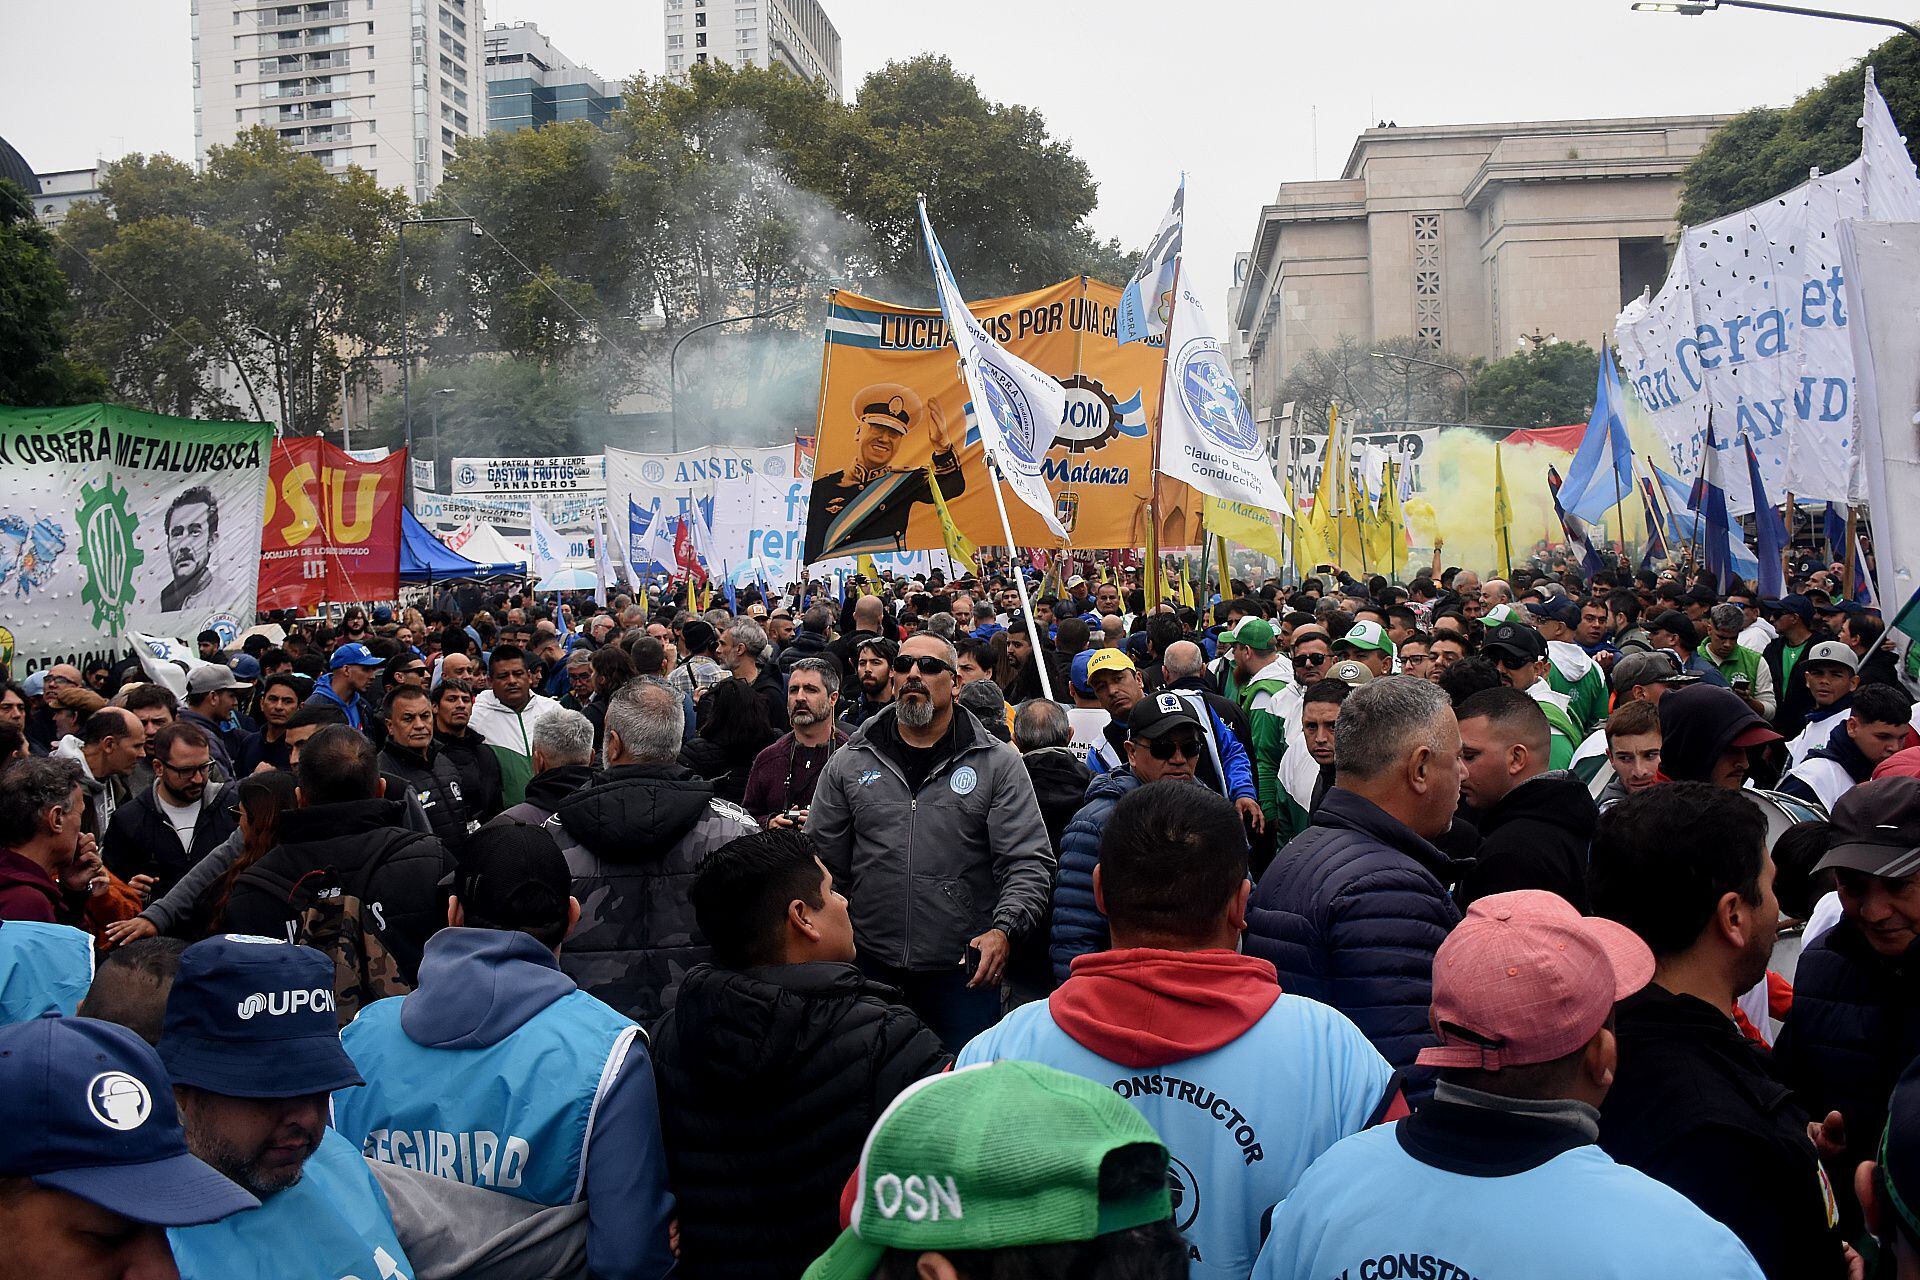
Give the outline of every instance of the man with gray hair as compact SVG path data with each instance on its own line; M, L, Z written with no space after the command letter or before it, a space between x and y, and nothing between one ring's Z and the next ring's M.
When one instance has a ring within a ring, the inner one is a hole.
M1323 1002L1348 1015L1395 1068L1408 1073L1410 1100L1431 1091L1431 1077L1418 1074L1414 1057L1434 1040L1429 1021L1434 953L1461 916L1448 891L1465 869L1433 844L1452 824L1462 785L1461 737L1447 694L1430 681L1402 676L1372 680L1344 699L1335 725L1334 756L1337 783L1326 795L1307 829L1281 849L1260 880L1249 906L1245 951L1274 962L1283 990Z
M526 786L526 799L495 817L484 826L543 825L563 800L589 785L599 776L594 766L594 727L583 713L564 709L551 713L537 725L532 738L532 765L535 773Z
M580 988L643 1025L651 1025L671 1004L682 974L710 956L690 903L689 888L700 860L726 842L759 829L742 809L715 797L713 785L676 764L683 737L684 703L679 693L660 680L642 677L628 682L609 699L603 729L603 774L560 802L544 825L563 849L582 915L562 954L561 968Z
M787 676L787 714L792 730L763 749L755 758L745 783L742 804L751 818L769 830L804 829L813 792L827 760L849 737L834 721L841 683L839 662L829 655L799 659Z
M766 657L768 642L764 629L752 619L741 617L733 620L721 630L715 657L735 677L751 685L770 727L778 734L788 728L784 686L780 672Z
M1747 625L1744 611L1739 604L1724 603L1713 606L1707 617L1707 638L1698 656L1716 670L1748 705L1764 719L1773 720L1778 704L1771 669L1760 653L1740 643L1740 635Z

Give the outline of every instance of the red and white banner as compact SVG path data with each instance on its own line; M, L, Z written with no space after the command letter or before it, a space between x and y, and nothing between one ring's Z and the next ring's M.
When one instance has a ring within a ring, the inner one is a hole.
M340 602L391 600L397 597L406 456L404 450L372 464L358 461L322 439L305 437L277 440L272 452L262 533L258 598L258 609L311 608L323 601Z

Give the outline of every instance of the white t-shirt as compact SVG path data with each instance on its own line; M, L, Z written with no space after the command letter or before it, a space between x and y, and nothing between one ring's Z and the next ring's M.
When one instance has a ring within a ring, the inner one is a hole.
M204 798L189 806L179 808L165 800L157 789L155 798L160 810L175 830L184 852L191 852L195 829L205 808Z

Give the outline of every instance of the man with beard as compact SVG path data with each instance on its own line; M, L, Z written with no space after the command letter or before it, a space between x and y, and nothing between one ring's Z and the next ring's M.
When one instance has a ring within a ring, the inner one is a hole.
M798 659L788 672L786 713L791 729L757 754L747 778L742 805L756 822L769 829L804 829L809 805L821 771L830 756L848 737L834 723L832 712L838 697L840 683L839 664L830 657L810 657Z
M211 565L218 534L218 505L209 489L198 485L182 491L168 507L164 521L168 560L173 577L161 590L162 612L210 611L214 605L217 586Z
M899 648L894 642L877 635L862 637L851 651L851 666L856 686L853 696L841 702L838 723L841 730L849 734L874 717L893 701L892 665Z
M1736 1233L1770 1278L1843 1276L1845 1265L1807 1115L1791 1096L1768 1051L1742 1034L1730 1015L1737 997L1765 978L1780 923L1764 815L1744 797L1699 783L1675 783L1628 796L1601 818L1592 853L1593 904L1598 914L1626 925L1650 946L1656 965L1652 983L1617 1006L1619 1062L1614 1083L1601 1107L1600 1144L1614 1159L1673 1187Z
M236 827L229 784L210 780L213 759L209 739L199 727L179 722L161 730L152 741L158 777L153 787L117 808L102 844L107 853L109 869L125 881L144 874L156 877L153 894L162 896L194 865L224 842Z
M158 1052L172 1080L189 1150L262 1203L218 1223L170 1230L175 1259L186 1276L272 1275L293 1280L409 1276L416 1274L395 1233L389 1204L360 1152L328 1124L331 1093L364 1085L338 1036L333 997L334 962L317 950L248 937L217 936L186 948L169 997Z
M903 642L894 664L894 704L866 723L827 761L813 797L807 826L823 863L848 896L863 968L877 979L902 988L907 1002L950 1047L964 1043L999 1017L999 987L1013 938L1036 928L1046 912L1054 865L1046 829L1021 760L955 705L957 655L951 643L919 633Z

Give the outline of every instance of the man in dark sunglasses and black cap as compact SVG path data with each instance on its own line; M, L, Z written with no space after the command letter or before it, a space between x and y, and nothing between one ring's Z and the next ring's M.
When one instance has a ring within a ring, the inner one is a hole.
M820 857L848 898L863 969L904 991L906 1001L952 1050L998 1019L1000 982L1012 939L1036 927L1045 915L1054 863L1045 825L1020 758L955 702L957 655L949 641L925 632L904 639L894 660L893 701L864 723L826 765L814 792L807 825Z

